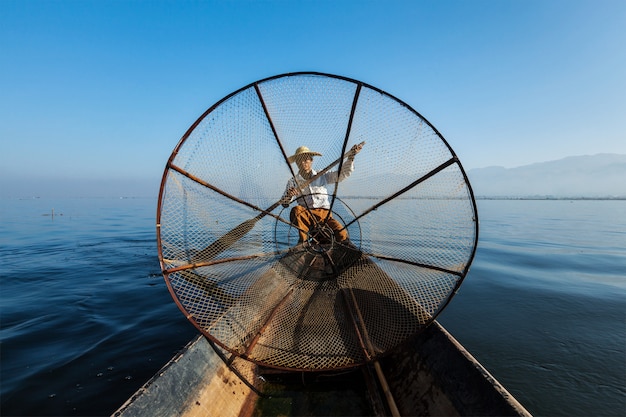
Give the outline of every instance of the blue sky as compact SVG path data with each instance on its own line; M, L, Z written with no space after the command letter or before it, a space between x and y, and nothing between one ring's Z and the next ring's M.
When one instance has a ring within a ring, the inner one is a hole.
M204 111L227 94L254 81L277 74L296 71L317 71L350 77L378 87L406 102L432 122L454 148L466 169L497 165L512 167L576 155L626 152L626 1L618 0L308 1L53 1L1 0L0 5L0 140L2 144L1 184L18 184L23 189L50 181L73 179L153 184L157 187L167 159L183 133Z

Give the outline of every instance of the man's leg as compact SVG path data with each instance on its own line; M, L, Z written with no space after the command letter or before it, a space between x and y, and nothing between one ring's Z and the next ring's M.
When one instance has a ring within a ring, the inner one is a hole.
M343 224L333 218L331 213L326 209L313 209L312 212L317 218L320 223L326 220L326 223L333 231L336 241L341 242L348 238L348 233Z
M312 221L311 215L308 210L304 207L299 205L295 205L292 209L290 213L290 220L293 225L298 229L299 235L299 242L304 242L307 238L307 234L313 222Z
M341 242L347 239L348 239L348 234L347 229L345 229L343 224L342 224L331 216L327 219L327 224L332 228L334 232L335 238L338 242Z

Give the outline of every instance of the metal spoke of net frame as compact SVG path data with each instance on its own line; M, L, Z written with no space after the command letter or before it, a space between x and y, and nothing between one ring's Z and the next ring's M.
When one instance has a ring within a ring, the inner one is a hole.
M422 177L390 196L378 202L369 208L363 211L363 213L356 217L349 223L345 227L349 226L363 217L390 201L398 197L409 190L427 180L449 166L455 163L458 163L458 158L453 157ZM407 260L372 253L368 253L369 256L374 256L380 259L385 259L390 261L394 261L406 263L425 268L429 268L457 275L462 277L466 274L471 262L466 265L466 269L462 272L449 270L433 265L409 261Z
M402 101L366 83L335 75L309 72L284 74L257 81L232 93L208 109L185 133L166 164L160 191L157 216L157 242L163 274L172 297L186 317L217 346L235 356L265 366L282 369L312 371L354 367L374 360L415 336L431 323L450 301L469 271L478 239L477 209L469 181L456 155L441 134L416 111ZM288 179L296 176L287 156L303 145L323 155L315 158L314 169L342 170L347 149L362 141L367 144L355 159L352 176L327 188L333 217L343 224L354 247L333 243L309 247L297 244L298 231L290 224L289 210L279 204Z
M356 88L348 122L346 132L341 154L345 154L347 146L351 131L351 129L360 92L362 87L362 83L358 83ZM324 221L327 221L332 212L333 207L335 202L339 186L339 182L335 180L332 197L330 200L330 209ZM343 157L339 163L338 171L341 172L343 168L344 161Z

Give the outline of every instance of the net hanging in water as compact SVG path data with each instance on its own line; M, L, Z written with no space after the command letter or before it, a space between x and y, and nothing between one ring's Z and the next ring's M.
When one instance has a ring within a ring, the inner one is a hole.
M420 332L443 310L467 274L477 248L478 223L475 199L462 165L445 139L426 119L402 101L370 85L344 77L318 73L291 73L264 79L237 90L208 109L183 136L166 164L158 202L157 231L159 257L167 286L180 309L202 333L225 350L261 365L290 370L325 370L357 366L372 361ZM301 145L309 148L318 177L302 178L290 158ZM317 213L306 227L295 228L291 212L297 205L304 214ZM282 199L291 178L301 189L292 201ZM315 201L327 200L329 210L315 211ZM365 144L356 157L350 151L356 144ZM330 181L323 189L316 187L322 177Z

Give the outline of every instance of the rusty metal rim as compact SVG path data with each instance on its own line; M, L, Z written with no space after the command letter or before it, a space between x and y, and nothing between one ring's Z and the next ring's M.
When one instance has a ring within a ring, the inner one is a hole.
M444 169L451 165L456 164L461 172L472 204L474 226L474 239L472 251L462 273L454 272L459 278L453 290L432 316L429 323L433 322L449 303L466 277L475 256L478 244L479 232L478 212L473 190L466 173L456 154L444 137L428 120L406 103L394 96L378 88L363 82L342 76L318 72L292 72L264 78L249 84L229 94L217 102L204 112L189 128L182 137L174 149L167 162L161 181L158 198L156 222L158 256L162 271L170 294L179 308L203 335L227 351L260 365L288 371L296 370L300 371L311 372L354 368L363 364L362 362L335 367L306 369L269 365L261 361L255 360L239 353L226 346L197 323L192 315L184 308L170 282L168 277L172 270L168 270L165 266L161 236L161 214L165 187L170 169L185 175L186 174L172 163L181 147L199 124L214 110L224 102L237 94L250 88L254 88L262 102L263 108L267 113L259 88L260 84L285 77L304 76L313 76L333 78L353 83L357 86L357 93L354 99L352 113L361 87L366 87L390 98L409 110L426 123L445 145L452 156L449 160L385 200L378 203L375 207L379 206L385 202L391 200ZM369 363L385 354L368 358L364 363ZM268 114L268 119L275 135L274 127ZM288 158L279 141L284 158ZM245 202L241 202L254 209L259 209ZM347 142L344 140L344 151ZM353 222L359 220L354 218ZM365 213L358 217L362 217Z

